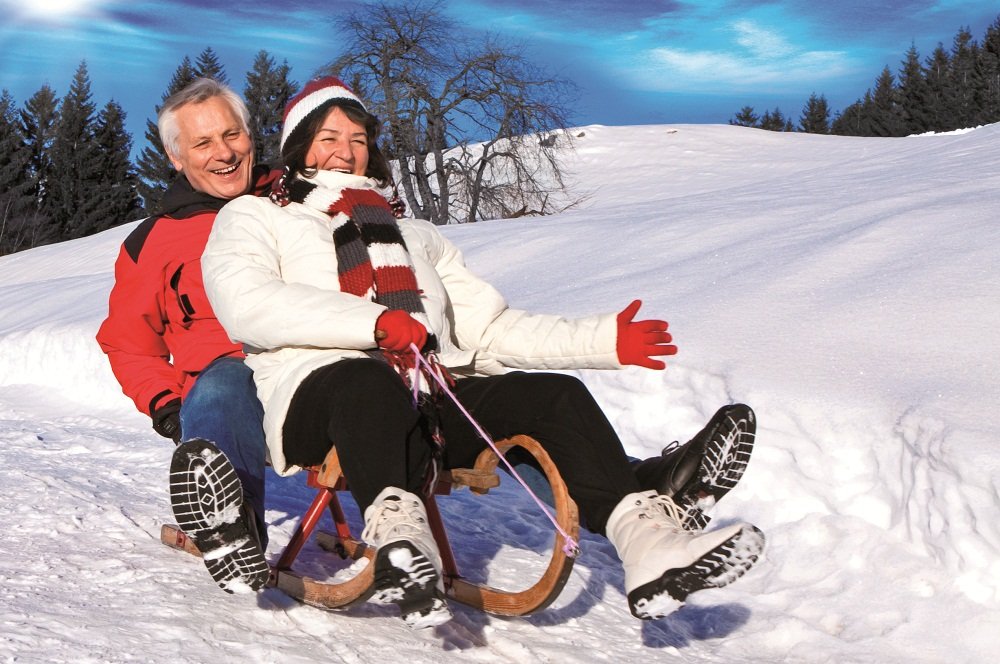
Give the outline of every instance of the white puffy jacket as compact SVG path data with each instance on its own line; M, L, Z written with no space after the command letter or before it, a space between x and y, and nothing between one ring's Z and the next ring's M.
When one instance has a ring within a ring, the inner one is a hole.
M205 288L217 317L233 340L245 345L265 412L264 424L272 467L285 476L300 469L286 464L282 447L282 424L295 389L315 369L346 358L365 357L364 350L375 348L374 333L376 320L386 307L340 290L330 216L296 202L282 208L264 198L248 195L231 201L219 212L202 258ZM412 261L426 314L440 343L439 360L457 376L501 374L506 368L525 369L621 368L616 351L616 322L614 314L570 320L550 315L537 315L509 308L501 293L467 269L460 251L425 220L401 219L398 223ZM328 188L377 188L371 179L332 172L319 172L314 181Z

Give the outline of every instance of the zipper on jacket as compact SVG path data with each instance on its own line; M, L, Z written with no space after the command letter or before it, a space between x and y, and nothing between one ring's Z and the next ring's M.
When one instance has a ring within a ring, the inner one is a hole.
M179 282L184 265L180 265L172 276L169 282L171 288L174 292L180 305L181 310L184 314L183 323L190 323L193 315L195 311L187 294L180 293L179 288Z

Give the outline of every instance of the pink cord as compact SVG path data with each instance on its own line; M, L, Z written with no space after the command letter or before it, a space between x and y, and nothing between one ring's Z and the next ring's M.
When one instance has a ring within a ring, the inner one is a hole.
M561 526L551 513L545 503L538 498L500 451L490 436L464 407L450 389L447 383L421 354L418 348L411 343L410 348L414 354L418 365L423 364L426 369L426 373L432 377L450 398L505 465L510 473L528 493L564 539L563 553L571 558L576 558L580 553L579 545ZM413 393L415 399L419 389L419 381L422 371L417 371L413 386Z

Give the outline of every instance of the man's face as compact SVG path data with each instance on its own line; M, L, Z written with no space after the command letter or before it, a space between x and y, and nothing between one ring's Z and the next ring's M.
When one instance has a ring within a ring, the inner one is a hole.
M253 165L253 146L250 138L243 129L238 117L222 97L213 97L201 103L188 103L176 110L176 118L179 131L177 154L168 153L169 158L176 169L185 175L194 189L222 199L233 199L250 191Z

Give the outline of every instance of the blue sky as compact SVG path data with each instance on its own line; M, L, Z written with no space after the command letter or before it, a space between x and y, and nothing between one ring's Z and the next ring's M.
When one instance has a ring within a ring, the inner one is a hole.
M940 41L948 48L959 27L968 27L978 41L1000 13L1000 4L981 0L912 1L826 0L575 0L445 0L444 12L469 31L490 30L522 44L534 62L578 84L580 93L571 118L574 124L725 123L747 103L760 111L776 107L797 120L810 93L824 94L836 112L863 95L886 64L895 72L911 42L925 59ZM124 107L135 142L141 147L144 127L176 67L185 55L194 60L207 45L215 49L234 87L241 91L255 54L264 48L279 61L286 58L300 84L339 53L333 19L341 12L359 7L357 2L174 0L0 0L0 88L9 89L19 107L46 82L62 97L81 59L87 61L95 101L100 107L112 98Z

